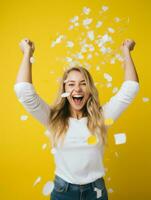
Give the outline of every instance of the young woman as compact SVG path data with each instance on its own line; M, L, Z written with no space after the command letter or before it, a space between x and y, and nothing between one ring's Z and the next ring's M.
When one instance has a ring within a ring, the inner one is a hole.
M105 172L103 164L104 147L106 143L107 133L108 128L112 125L111 121L114 122L128 106L132 101L136 95L139 89L139 82L138 77L130 52L134 48L135 42L129 39L124 41L121 47L124 57L124 66L125 78L119 90L108 102L101 106L99 102L98 92L95 86L92 78L88 70L83 67L77 66L66 70L63 75L60 85L58 96L53 106L49 106L37 93L32 83L32 66L30 59L35 50L34 43L27 39L23 39L20 44L20 47L24 55L18 74L14 89L19 100L28 112L30 113L50 131L50 138L55 159L56 168L55 172L54 187L51 193L51 200L108 200L108 195L104 179ZM95 142L91 143L89 142L91 137L96 138ZM109 124L104 122L108 120Z

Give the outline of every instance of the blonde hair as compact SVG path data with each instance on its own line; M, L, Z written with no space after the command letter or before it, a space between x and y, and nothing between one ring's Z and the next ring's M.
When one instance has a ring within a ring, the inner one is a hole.
M65 92L65 85L64 81L66 80L69 73L74 70L81 72L86 82L87 87L89 92L90 92L90 96L85 105L83 109L83 113L85 117L86 115L88 119L87 122L87 126L89 130L90 130L93 135L96 130L99 130L99 136L101 137L103 144L106 144L107 129L104 122L104 118L102 110L102 106L100 106L99 99L99 97L97 89L94 84L93 80L88 70L81 66L77 66L75 67L71 67L64 72L62 79L61 79L57 97L53 105L52 105L50 114L49 119L49 124L50 130L53 136L53 140L52 142L55 147L58 142L58 140L62 138L62 143L69 126L68 121L70 114L69 107L69 103L67 98L63 98L62 99L61 94Z

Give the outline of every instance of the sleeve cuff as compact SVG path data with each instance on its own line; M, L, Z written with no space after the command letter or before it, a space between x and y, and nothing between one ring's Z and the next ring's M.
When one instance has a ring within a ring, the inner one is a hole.
M125 80L122 85L122 87L129 89L128 90L137 92L140 88L140 83L136 81L132 80Z

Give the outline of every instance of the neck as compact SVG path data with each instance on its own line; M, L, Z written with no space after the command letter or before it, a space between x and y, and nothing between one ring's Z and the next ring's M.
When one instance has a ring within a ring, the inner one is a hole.
M80 110L81 111L77 110L70 110L71 115L70 113L71 117L79 119L83 117L84 117L84 112Z

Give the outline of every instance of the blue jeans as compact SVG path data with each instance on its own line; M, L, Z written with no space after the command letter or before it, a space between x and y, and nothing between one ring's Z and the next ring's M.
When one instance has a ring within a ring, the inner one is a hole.
M104 178L103 177L98 179L93 182L86 184L82 185L74 184L67 182L59 176L55 175L53 192L52 190L50 197L50 200L108 200L108 196L107 191L105 184Z

